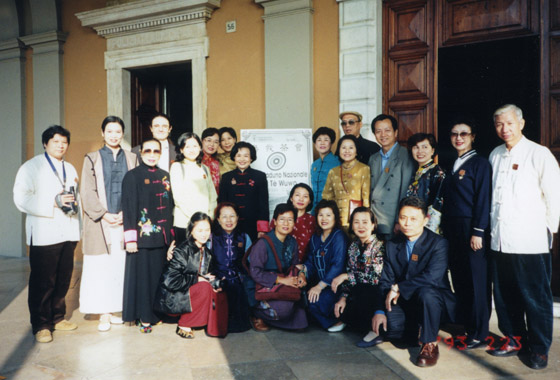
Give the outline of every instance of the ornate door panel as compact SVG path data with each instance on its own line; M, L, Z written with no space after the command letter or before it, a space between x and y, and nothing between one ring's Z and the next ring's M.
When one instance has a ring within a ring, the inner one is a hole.
M537 34L539 29L538 9L539 3L535 0L441 0L441 5L440 46L447 46L480 41L486 41L517 36Z
M399 122L399 138L401 142L406 141L410 135L419 132L426 132L437 133L434 98L436 98L435 71L437 64L435 37L435 24L434 20L435 8L435 1L405 1L400 0L384 2L384 48L386 52L384 56L384 96L383 103L385 112L395 115Z

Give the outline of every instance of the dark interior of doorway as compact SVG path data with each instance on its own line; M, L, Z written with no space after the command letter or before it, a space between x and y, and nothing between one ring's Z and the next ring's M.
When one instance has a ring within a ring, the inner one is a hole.
M132 125L131 130L132 146L138 145L144 140L152 136L150 130L151 120L155 114L160 112L169 116L173 127L170 137L175 143L183 132L193 132L192 97L192 73L191 62L183 62L178 64L164 65L132 69L131 76Z
M440 145L440 163L447 168L452 164L456 156L455 152L450 143L449 133L453 119L460 114L470 117L478 125L478 134L474 146L477 151L487 157L494 148L503 142L497 137L494 129L492 115L495 110L502 105L512 103L520 107L523 111L525 121L524 136L538 143L540 136L540 81L539 36L534 36L442 48L438 52L438 141Z

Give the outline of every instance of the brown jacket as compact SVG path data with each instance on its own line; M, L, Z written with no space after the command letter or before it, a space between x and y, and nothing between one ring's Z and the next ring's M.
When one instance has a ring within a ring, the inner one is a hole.
M85 157L82 171L80 193L84 213L83 224L82 249L84 255L95 255L106 254L110 252L110 245L109 224L102 220L103 215L107 212L107 200L105 190L102 161L98 150L87 154ZM126 159L128 170L130 170L138 165L138 159L136 155L127 150L123 150Z

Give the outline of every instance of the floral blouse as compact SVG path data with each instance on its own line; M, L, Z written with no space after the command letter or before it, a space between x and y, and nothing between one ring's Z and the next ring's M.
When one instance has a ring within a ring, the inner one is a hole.
M428 206L433 206L436 210L441 211L443 202L443 193L440 191L445 177L445 173L443 169L432 161L431 161L418 168L412 181L407 191L407 196L416 196L425 201Z
M374 233L364 245L357 239L352 242L348 249L346 271L348 275L348 282L343 283L341 296L346 297L350 294L351 288L359 284L365 284L378 285L381 275L383 267L383 260L385 253L385 246L383 241L379 240Z

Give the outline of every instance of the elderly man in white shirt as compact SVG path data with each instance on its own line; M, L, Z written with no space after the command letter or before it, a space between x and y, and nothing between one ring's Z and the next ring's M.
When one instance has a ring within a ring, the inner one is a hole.
M494 122L497 134L506 143L494 149L490 156L493 172L493 197L491 209L491 248L493 252L493 269L494 295L499 327L510 343L489 352L495 356L516 356L522 348L530 355L528 363L533 370L547 367L549 349L552 342L553 323L551 281L551 258L552 236L558 229L560 214L560 170L557 161L549 149L527 139L522 132L525 123L521 109L514 105L504 105L494 112Z
M52 330L75 330L78 326L64 319L66 310L65 297L70 285L73 268L74 250L80 238L79 207L77 196L78 176L74 167L63 160L70 141L70 132L60 126L51 126L42 133L42 140L45 152L25 162L18 171L13 190L13 197L16 207L26 214L26 234L29 247L30 273L28 295L28 302L33 333L37 342L46 343L52 341Z

